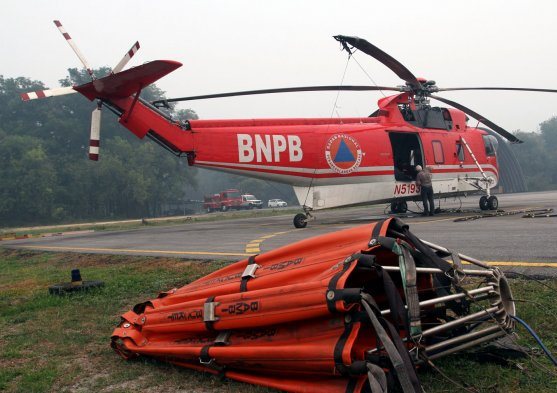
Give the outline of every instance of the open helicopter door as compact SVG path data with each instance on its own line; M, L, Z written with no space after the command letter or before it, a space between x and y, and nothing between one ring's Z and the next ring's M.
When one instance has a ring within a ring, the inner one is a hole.
M393 197L395 198L391 205L391 213L405 213L407 209L406 197L408 197L419 194L418 188L413 181L416 179L417 172L415 168L418 165L424 166L422 144L418 134L406 132L395 132L391 131L389 134L393 155L394 175L395 184Z
M415 179L417 173L414 166L418 165L423 166L423 151L421 141L417 133L397 132L389 132L389 137L391 144L393 155L394 175L396 181L400 181L409 182Z

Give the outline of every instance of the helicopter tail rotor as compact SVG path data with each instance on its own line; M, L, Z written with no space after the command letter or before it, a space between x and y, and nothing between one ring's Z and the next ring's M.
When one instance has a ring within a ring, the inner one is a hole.
M67 32L64 27L59 20L54 20L54 23L60 32L66 40L66 41L77 56L87 71L91 78L91 79L95 79L93 71L91 67L84 56L71 37Z
M98 161L99 157L100 141L101 117L101 111L102 105L101 101L99 101L96 108L93 110L91 120L90 138L89 145L89 159L94 161Z
M121 71L127 64L139 49L140 47L138 40L136 42L124 56L117 65L113 68L112 73L113 74L115 74Z
M69 87L65 87L43 90L38 90L40 91L21 93L20 95L23 101L27 101L32 100L45 98L55 96L59 96L77 93L78 92L72 88L74 87L70 86Z
M91 82L80 85L49 89L32 92L22 93L21 98L25 101L70 94L79 92L92 101L97 99L97 107L93 110L91 120L89 148L89 159L95 161L99 160L99 155L102 105L111 100L123 98L139 94L142 88L152 83L168 73L182 65L178 62L166 61L154 61L129 70L123 69L140 48L138 41L127 51L108 76L100 78L96 77L91 66L81 51L60 21L55 19L54 23L82 64L91 78Z

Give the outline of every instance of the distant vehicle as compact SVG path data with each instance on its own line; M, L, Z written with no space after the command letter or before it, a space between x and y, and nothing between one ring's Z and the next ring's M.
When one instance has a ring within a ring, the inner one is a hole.
M249 194L246 194L242 195L242 204L243 208L250 209L256 208L260 209L264 206L263 205L262 201L258 199L253 195Z
M287 202L284 201L280 199L272 199L268 201L268 206L269 208L276 207L287 207Z
M243 199L240 191L236 189L229 189L216 194L208 195L204 197L203 207L208 213L219 210L223 212L232 209L239 210L245 208L243 204Z

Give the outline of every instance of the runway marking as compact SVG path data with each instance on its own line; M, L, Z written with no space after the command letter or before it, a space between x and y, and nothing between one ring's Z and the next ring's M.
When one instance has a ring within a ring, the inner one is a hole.
M250 256L261 251L259 247L252 249L246 248L246 253L213 252L211 251L183 251L161 250L131 249L106 248L84 247L72 247L50 246L19 246L18 248L41 250L64 251L90 251L105 252L148 253L152 253L174 255L200 255L223 256L234 256L243 257ZM557 268L557 261L553 262L540 262L518 261L482 261L485 263L494 266L532 267L538 267ZM288 231L274 233L273 236L267 235L268 238L289 232ZM468 262L463 262L464 264L471 264Z
M247 244L246 243L245 252L248 253L257 253L261 252L260 246L262 242L263 242L268 239L276 236L282 234L289 232L290 231L283 231L281 232L277 232L262 236L256 239L252 240Z
M542 267L557 268L557 262L537 262L517 261L482 261L491 266L504 266L527 267Z
M86 247L71 247L49 246L19 246L18 248L34 249L39 250L68 251L94 251L115 252L138 253L151 253L175 255L201 255L224 256L234 256L243 257L250 256L254 253L235 253L223 252L201 251L183 251L161 250L133 249L104 248Z

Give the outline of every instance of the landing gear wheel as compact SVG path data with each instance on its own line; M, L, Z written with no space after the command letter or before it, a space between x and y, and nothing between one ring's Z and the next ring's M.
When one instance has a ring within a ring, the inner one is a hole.
M394 213L406 213L407 211L408 210L406 201L393 201L391 204L391 212Z
M486 196L482 196L479 201L479 206L481 210L487 210L489 209L488 202L488 197Z
M307 218L305 214L299 213L300 214L296 214L293 220L293 223L296 228L305 228L307 225Z
M497 210L498 208L498 200L496 196L491 196L487 199L487 203L489 210Z

